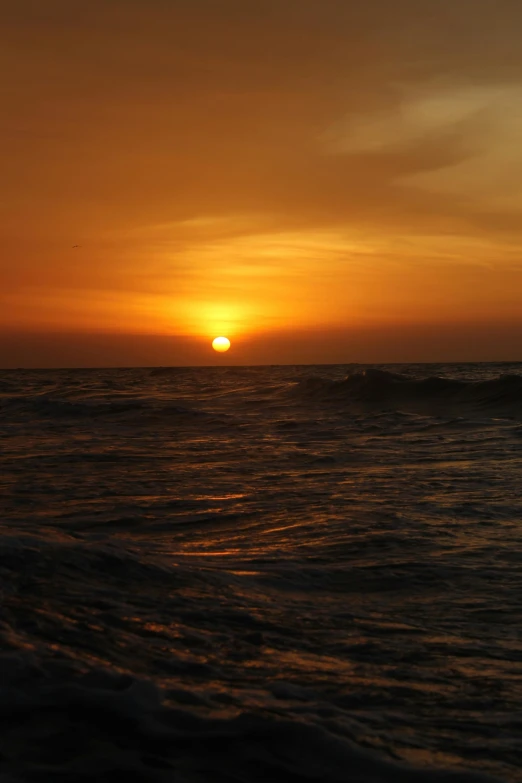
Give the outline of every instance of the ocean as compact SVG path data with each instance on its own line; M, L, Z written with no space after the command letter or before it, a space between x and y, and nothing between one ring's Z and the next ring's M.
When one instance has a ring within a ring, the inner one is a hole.
M0 475L0 781L22 781L157 781L231 783L382 782L522 780L522 363L516 364L291 366L4 371L0 373L1 470Z

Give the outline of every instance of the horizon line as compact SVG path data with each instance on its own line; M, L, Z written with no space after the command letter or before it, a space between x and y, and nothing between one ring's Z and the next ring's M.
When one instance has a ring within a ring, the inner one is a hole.
M470 360L432 361L404 361L382 362L367 362L349 361L345 362L283 363L238 364L226 365L215 364L209 365L133 365L67 366L45 367L40 366L30 367L0 367L0 372L51 371L52 372L70 370L82 371L105 370L142 370L165 369L227 369L272 367L276 368L283 367L317 367L372 366L376 365L391 366L418 365L428 366L443 365L505 365L522 364L522 359L510 360L492 360L475 361Z

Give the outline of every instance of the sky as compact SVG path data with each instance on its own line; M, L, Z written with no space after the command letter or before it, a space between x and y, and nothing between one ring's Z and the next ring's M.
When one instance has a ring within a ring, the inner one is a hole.
M0 123L0 367L522 360L522 46L522 4L517 0L48 0L0 0L0 84L2 108ZM227 354L214 354L210 343L216 335L228 336L233 346Z

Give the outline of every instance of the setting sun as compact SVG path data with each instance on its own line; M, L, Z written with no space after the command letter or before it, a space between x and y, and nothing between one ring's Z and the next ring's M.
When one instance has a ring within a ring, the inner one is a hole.
M213 349L218 352L225 352L229 350L231 344L228 338L221 336L215 338L212 343Z

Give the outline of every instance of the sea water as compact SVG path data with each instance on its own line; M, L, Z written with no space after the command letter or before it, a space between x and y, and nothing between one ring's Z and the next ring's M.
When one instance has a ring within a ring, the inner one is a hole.
M334 366L21 371L0 372L1 467L0 478L0 764L1 780L260 781L395 781L478 780L482 775L522 782L522 541L522 365Z

